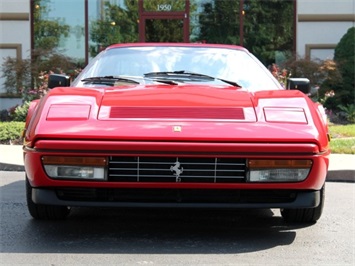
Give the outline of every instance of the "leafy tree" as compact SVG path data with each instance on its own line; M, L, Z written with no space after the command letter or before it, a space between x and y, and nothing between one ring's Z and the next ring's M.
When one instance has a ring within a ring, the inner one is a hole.
M147 42L182 42L183 40L183 21L176 19L168 19L170 20L165 20L164 22L160 20L146 20L146 37L145 37Z
M311 60L307 58L304 58L292 57L284 63L284 67L290 71L292 77L301 78L306 78L310 80L310 84L313 86L317 86L317 85L321 84L325 77L323 72L321 71L322 61L318 60Z
M269 65L275 61L275 51L291 52L293 45L293 0L244 0L244 4L243 8L244 12L243 18L244 46L258 57L265 65ZM210 43L240 44L239 28L240 24L239 19L239 8L240 0L216 0L208 2L203 5L204 10L199 19L201 27L199 38L201 40L205 40Z
M59 19L47 19L46 17L49 11L50 11L48 7L50 0L33 0L33 5L34 9L33 16L33 27L34 47L37 49L52 50L58 47L61 37L68 37L70 30L70 26L66 24L58 18Z
M2 77L5 78L4 85L6 89L6 95L16 95L21 94L22 88L28 86L28 84L31 84L31 71L28 70L31 69L31 60L28 59L26 60L16 58L6 57L1 67L2 71Z
M311 86L318 88L319 97L322 104L329 109L333 109L328 104L334 100L334 92L338 86L338 85L341 80L341 76L338 70L336 63L332 60L312 60L308 58L291 57L286 61L284 62L283 67L288 70L291 77L304 78L309 78Z
M91 22L90 29L90 36L91 40L90 49L90 55L95 56L102 49L114 43L133 42L138 42L138 28L139 24L138 9L138 0L124 0L122 5L113 4L108 1L104 3L100 18ZM146 40L157 42L168 42L166 41L177 42L182 41L183 35L183 21L179 19L146 19ZM164 1L158 0L143 1L145 11L157 11L157 9L161 8L161 12L172 11L180 11L185 10L186 0L168 0ZM196 27L195 20L197 7L196 0L190 0L190 13L193 17L193 21L190 25L190 31L193 32Z
M184 42L183 29L184 23L183 19L178 18L176 19L147 19L145 22L145 29L146 27L145 37L146 41L151 42ZM144 10L149 11L158 11L162 12L171 11L185 11L186 5L186 0L150 0L148 1L144 1L143 4ZM195 42L194 33L196 27L196 23L197 5L196 0L190 0L189 4L190 16L190 38Z
M345 106L347 105L354 104L355 98L355 81L354 83L355 77L355 27L350 27L347 32L341 39L337 45L335 49L334 58L338 66L342 78L342 82L339 82L339 86L335 89L335 95L333 101L333 106L341 105Z
M289 57L289 53L292 51L293 43L293 1L289 0L270 0L266 1L260 0L244 0L244 8L245 12L244 17L244 46L257 56L265 65L269 65L275 61L275 51L280 51L285 52Z
M33 0L32 2L34 11L33 15L34 37L34 48L31 52L31 58L23 59L6 58L2 65L3 75L5 79L5 85L8 94L21 94L24 101L40 97L43 93L46 86L43 81L43 77L50 72L59 73L63 72L70 75L75 69L83 66L83 62L75 62L71 59L59 53L57 49L61 38L69 36L70 26L66 25L59 19L48 19L49 6L50 0Z
M205 41L209 43L234 44L239 44L239 22L238 18L239 8L239 0L235 1L231 0L217 0L208 2L203 5L203 11L199 17L200 31L199 35L197 39Z
M20 94L23 100L26 101L38 98L45 93L46 88L46 78L49 73L64 73L73 77L75 77L78 73L79 69L83 67L83 64L74 61L70 58L52 51L48 51L40 49L32 50L32 58L28 59L15 59L8 56L2 65L3 75L5 79L4 85L7 89L7 94Z
M109 2L105 2L102 12L102 17L98 20L92 22L90 31L91 37L91 41L95 43L90 46L90 52L91 56L95 56L101 49L115 43L130 42L138 42L138 0L125 0L124 3L125 8L116 5Z
M322 79L320 83L320 87L319 92L322 104L329 110L334 109L332 110L336 109L334 103L334 99L336 103L334 96L336 96L335 90L336 92L339 88L339 84L343 83L342 82L342 78L338 68L336 62L332 60L325 60L320 67L321 75Z

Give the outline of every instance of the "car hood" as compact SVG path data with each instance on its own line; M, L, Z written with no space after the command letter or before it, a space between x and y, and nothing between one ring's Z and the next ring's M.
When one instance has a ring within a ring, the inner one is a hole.
M171 86L161 85L149 85L144 87L139 86L127 89L106 90L101 103L100 111L98 117L99 120L131 120L180 121L205 121L209 120L249 122L256 122L256 116L251 96L247 91L228 86L178 85Z
M272 142L315 143L321 146L327 146L327 140L324 125L312 103L304 94L298 91L262 91L254 93L230 86L189 85L144 85L106 88L56 88L46 95L38 106L34 116L31 121L26 133L26 140L33 143L40 139L61 139L113 141L175 141L220 142L249 142L268 143Z

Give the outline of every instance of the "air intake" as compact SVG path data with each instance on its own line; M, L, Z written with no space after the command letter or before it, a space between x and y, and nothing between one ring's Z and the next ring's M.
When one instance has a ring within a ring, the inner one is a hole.
M211 108L199 107L112 107L111 109L109 118L134 119L195 119L218 120L245 120L243 109L241 108L223 108L215 107Z

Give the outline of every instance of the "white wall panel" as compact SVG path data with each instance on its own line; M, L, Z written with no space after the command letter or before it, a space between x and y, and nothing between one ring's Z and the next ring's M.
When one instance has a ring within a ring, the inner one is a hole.
M297 0L298 15L299 14L354 14L355 6L355 0Z
M298 55L302 57L309 56L312 58L327 59L334 54L334 49L321 49L313 48L309 51L307 51L307 45L316 46L316 45L325 46L334 45L338 44L343 35L347 32L348 29L355 26L355 0L297 0L297 14L296 37L296 51Z
M0 19L0 66L1 67L6 57L12 57L16 58L18 55L25 59L30 57L30 48L31 43L30 28L30 0L0 0L0 12L2 16L2 19ZM0 93L7 91L3 84L5 79L0 78ZM2 69L0 67L0 77L3 75ZM17 47L20 47L20 51L17 51Z
M0 12L4 12L21 13L29 13L30 11L30 0L0 0Z

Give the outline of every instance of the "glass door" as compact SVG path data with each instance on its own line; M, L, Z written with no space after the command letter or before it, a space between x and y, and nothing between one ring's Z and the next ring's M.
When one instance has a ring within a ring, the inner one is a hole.
M158 19L160 18L154 19L145 19L145 42L184 42L183 27L184 21L181 19Z
M189 0L139 0L139 42L189 42Z

